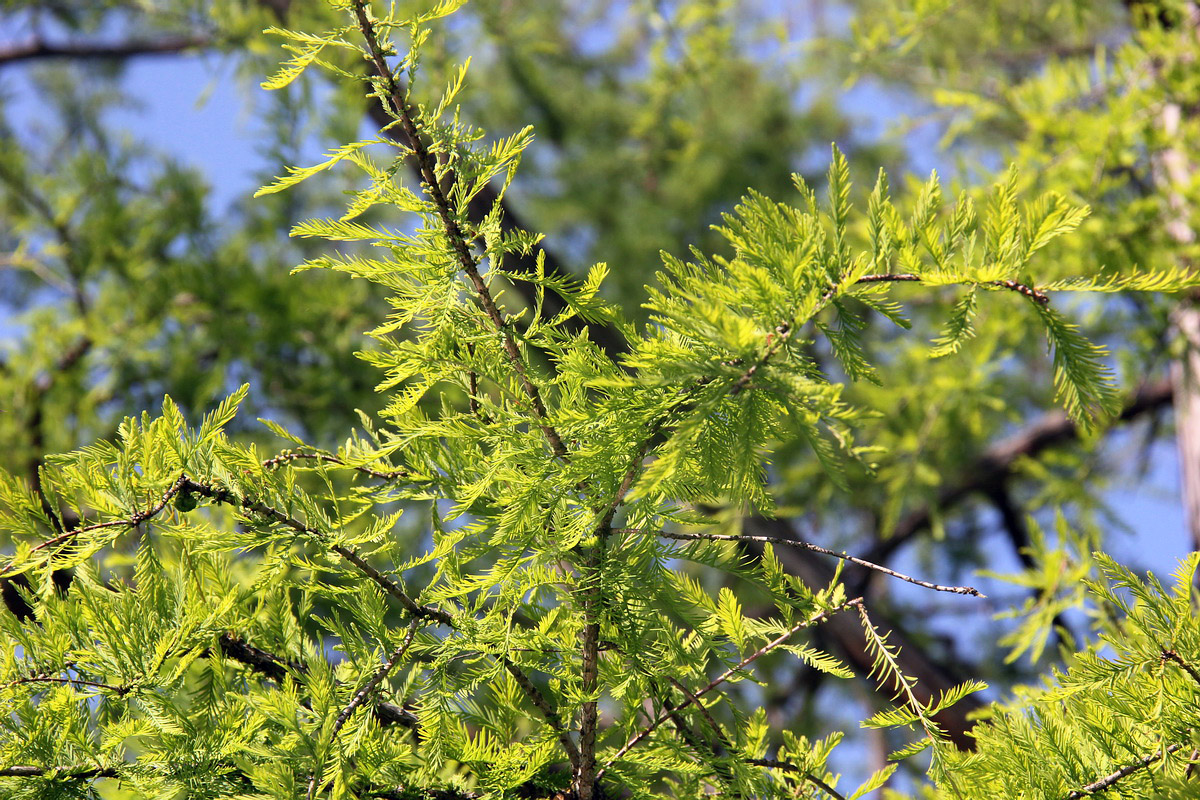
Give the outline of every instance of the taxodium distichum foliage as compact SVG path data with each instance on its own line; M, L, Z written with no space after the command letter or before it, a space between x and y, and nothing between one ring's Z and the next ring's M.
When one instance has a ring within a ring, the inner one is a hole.
M876 454L855 445L855 425L865 412L842 401L842 380L898 381L862 347L864 309L904 329L908 324L894 291L957 294L930 357L952 354L972 337L981 303L1024 303L1053 352L1055 390L1070 417L1086 428L1116 410L1117 393L1103 356L1053 304L1059 291L1182 291L1197 282L1185 272L1139 272L1100 281L1037 281L1039 249L1078 226L1089 211L1053 193L1020 202L1015 173L983 202L944 202L935 175L902 216L881 173L864 208L851 207L848 162L834 148L824 197L796 179L797 201L749 194L719 227L727 254L665 259L646 302L651 323L637 327L603 297L604 264L575 280L546 267L535 236L508 225L502 201L533 132L492 139L460 120L454 102L468 69L439 77L421 69L422 45L456 3L403 19L361 0L339 1L345 26L325 32L276 31L294 57L264 86L279 90L308 68L325 68L379 102L390 120L376 138L341 145L320 165L294 169L259 193L280 192L322 170L355 170L362 180L343 215L298 224L292 235L329 241L328 253L303 264L377 282L390 290L392 310L363 356L379 368L388 405L334 452L319 450L270 421L283 449L267 454L223 434L248 389L243 386L193 428L168 397L159 414L126 419L117 438L46 460L37 489L8 476L0 487L5 531L15 545L4 572L11 594L0 680L0 784L8 796L199 797L632 797L667 796L858 797L883 785L894 763L851 788L826 763L841 734L814 741L774 725L752 701L762 662L784 656L840 678L852 670L812 644L811 632L840 618L862 628L876 679L895 704L862 724L910 731L897 761L927 751L936 790L959 796L1077 796L1186 782L1196 756L1199 633L1191 620L1194 559L1181 569L1174 593L1104 560L1093 602L1118 611L1106 630L1109 659L1085 651L1054 681L979 725L976 754L960 753L936 717L982 684L968 683L934 697L903 669L897 649L837 579L819 591L783 570L775 548L800 547L970 602L976 590L916 578L796 539L749 535L730 522L729 509L773 513L766 464L778 443L804 443L832 476L869 469ZM440 100L419 103L414 87L441 83ZM705 578L732 575L749 597ZM817 361L815 350L831 354L837 374Z

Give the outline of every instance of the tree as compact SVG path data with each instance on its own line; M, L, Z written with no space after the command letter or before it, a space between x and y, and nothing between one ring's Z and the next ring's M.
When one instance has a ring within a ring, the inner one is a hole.
M900 703L872 723L922 731L910 748L933 747L933 776L952 792L1024 775L1045 791L1088 793L1111 784L1133 793L1186 774L1194 731L1195 659L1186 568L1176 595L1103 561L1109 580L1094 583L1096 602L1118 614L1109 636L1121 659L1077 658L1061 682L1076 729L1046 711L1041 725L997 709L976 759L960 757L949 743L971 744L955 702L969 690L916 671L932 663L873 621L880 604L848 595L819 552L779 521L781 507L837 502L836 486L853 487L855 504L877 509L883 553L938 519L936 510L980 489L1013 506L995 486L1017 460L1098 423L1164 402L1147 390L1123 410L1097 349L1051 305L1058 291L1184 290L1194 283L1180 268L1100 274L1059 244L1087 213L1061 194L1047 193L1021 207L1021 171L944 208L936 179L901 200L880 179L861 212L851 209L850 164L835 150L824 203L801 181L799 204L750 195L724 222L708 256L670 257L646 307L654 326L640 328L600 295L603 268L571 281L503 208L526 131L479 146L477 130L445 115L434 74L449 60L431 16L412 26L352 4L291 40L295 56L273 82L282 87L310 62L328 65L354 90L364 55L385 139L342 146L322 168L358 167L350 216L300 223L298 235L352 243L308 250L306 265L343 270L385 286L395 309L367 360L388 373L386 417L333 451L274 428L299 448L268 457L223 433L247 391L238 391L192 431L174 402L118 428L119 445L92 445L5 484L15 554L7 570L11 635L22 650L11 662L13 791L78 790L108 777L143 793L490 792L699 792L710 786L763 793L833 793L828 741L814 743L748 712L758 691L739 679L751 664L771 672L799 661L838 676L869 670ZM982 456L970 446L1000 425L979 410L1021 376L994 371L995 353L1023 357L1036 324L1055 346L1054 374L1002 395L1021 411L1054 385L1069 414ZM1014 646L1040 649L1052 619L1070 605L1049 590ZM933 347L960 371L952 383L928 359L928 337L882 332L887 321L943 330ZM1088 573L1087 543L1066 516L1057 533L1080 578ZM903 493L920 471L975 461L979 467L960 484L940 478ZM405 43L398 68L388 53L390 32L420 31L422 70ZM834 638L849 663L788 637L811 627ZM937 394L940 415L872 420L866 409L922 409ZM430 517L403 539L393 509L397 501ZM765 448L778 454L770 494L763 488ZM287 190L319 170L309 168L269 186ZM399 228L394 209L417 213L420 228ZM76 569L69 592L57 597L54 576ZM671 565L676 557L711 569L692 574ZM406 168L417 171L425 193L401 182ZM414 707L377 701L383 686ZM336 642L345 659L331 667L326 648ZM75 254L69 234L50 255ZM934 511L906 507L925 493ZM1058 693L1028 703L1053 710ZM1124 705L1105 699L1120 680ZM497 299L506 286L528 304ZM1139 597L1132 608L1109 583ZM1113 732L1114 717L1142 723ZM137 547L132 572L120 550ZM747 616L750 601L771 611Z

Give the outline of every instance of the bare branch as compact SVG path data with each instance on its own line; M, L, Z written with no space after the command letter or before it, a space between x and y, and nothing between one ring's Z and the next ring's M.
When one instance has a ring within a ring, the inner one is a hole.
M899 660L905 673L916 678L922 691L932 696L948 691L964 680L946 660L933 657L922 643L914 639L893 622L888 627L887 636L899 649ZM867 649L864 633L857 621L844 615L835 615L822 628L822 633L860 676L865 677L871 673L875 661ZM783 569L816 590L829 585L835 573L825 557L795 548L782 548L777 553ZM974 749L975 741L968 733L974 724L969 712L981 704L972 696L954 706L939 711L934 717L947 732L957 747L966 750ZM744 529L756 534L798 538L787 521L754 516L743 520ZM755 542L744 543L747 552L761 558L762 545Z
M914 578L884 566L841 552L822 547L803 540L769 536L709 534L664 531L657 531L657 535L667 538L686 541L716 541L749 542L780 544L819 553L841 559L849 562L931 590L981 597L987 597L976 589L968 586L949 586L937 584ZM638 533L647 533L639 529L622 529L627 532Z

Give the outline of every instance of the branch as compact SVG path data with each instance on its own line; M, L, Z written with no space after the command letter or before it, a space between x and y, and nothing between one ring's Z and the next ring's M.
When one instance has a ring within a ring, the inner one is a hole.
M846 798L830 785L810 772L805 772L795 765L775 759L756 759L747 759L749 764L796 773L806 780L812 783L821 790L837 800L846 800Z
M1163 649L1162 654L1163 660L1172 661L1183 670L1200 686L1200 671L1196 667L1185 660L1173 649Z
M776 649L800 630L820 623L832 617L841 611L851 607L861 607L862 597L847 601L836 607L826 610L800 621L778 637L765 644L733 667L728 669L699 690L687 694L684 701L672 709L673 712L681 710L741 672L752 663L768 653ZM608 768L649 735L670 717L670 713L662 713L627 741L606 763L596 774L596 781L601 780Z
M1071 792L1066 796L1068 800L1077 800L1103 791L1111 787L1127 776L1146 768L1163 757L1163 750L1161 749L1155 753L1145 756L1130 764L1123 767L1096 781ZM1182 748L1183 744L1174 744L1166 748L1167 753L1173 753Z
M365 0L355 0L353 7L360 31L366 41L369 55L392 109L408 140L408 145L419 168L425 190L435 206L446 236L464 273L468 278L489 320L502 337L504 350L512 367L538 418L538 424L555 455L561 459L567 459L567 450L556 429L548 420L548 413L539 389L530 376L519 348L485 281L480 274L477 261L438 178L436 160L422 139L406 97L386 62L374 25L368 15Z
M968 586L948 586L937 584L914 578L881 565L841 552L828 549L800 539L772 536L733 535L672 532L660 530L657 535L667 538L686 541L723 541L769 543L786 545L838 558L849 562L931 590L981 597L987 597L976 589ZM638 533L646 533L639 529L623 529L623 532Z
M217 640L223 655L248 667L254 671L278 682L287 677L289 670L299 673L307 673L307 666L302 663L286 660L270 652L246 643L231 633L224 633ZM373 711L378 722L382 725L396 724L412 730L416 737L420 737L420 723L416 715L401 706L386 701L374 704Z
M893 623L886 631L889 640L896 644L904 673L917 679L920 689L931 697L943 694L962 682L962 677L927 653L925 648ZM875 662L868 651L864 632L856 621L839 615L832 618L822 628L822 633L834 643L838 651L861 677L869 676ZM829 586L834 577L834 571L823 559L819 560L800 547L778 550L777 555L785 571L801 580L815 592ZM975 742L968 732L974 723L969 717L970 711L982 705L972 696L954 706L940 711L934 717L960 749L974 750ZM781 520L750 516L743 521L743 527L756 534L786 538L798 538L788 522ZM761 558L762 545L752 540L743 544L750 554Z
M132 687L128 686L121 686L75 678L66 678L51 676L30 676L13 680L7 685L10 687L23 684L44 683L54 683L66 685L90 687L110 691L120 696L127 694L131 691Z
M983 282L977 285L988 286L1010 290L1022 295L1041 305L1049 304L1049 296L1034 287L1012 280L993 280ZM889 273L883 274L866 275L856 280L855 284L865 284L887 282L923 282L923 278L919 275L908 273Z
M71 42L51 43L37 37L21 43L14 43L0 48L0 68L25 61L65 58L84 60L123 60L131 57L173 55L186 51L210 47L216 43L210 35L176 35L153 39L133 39L116 43L92 42Z
M736 396L746 389L754 375L774 357L791 336L795 328L795 319L788 319L779 324L767 338L767 347L763 354L735 381L730 390L731 396ZM1007 289L1018 293L1041 305L1049 304L1049 297L1041 291L1022 283L1012 280L985 281L981 285ZM906 282L923 282L923 277L912 273L882 273L862 276L855 281L855 285L862 284ZM831 286L822 297L817 309L819 310L837 294L839 286Z
M102 768L94 767L70 766L43 767L33 766L12 766L0 768L0 777L40 777L53 775L61 778L81 780L96 778L118 777L117 769L109 767Z
M485 221L496 206L500 207L499 223L501 233L506 235L530 230L507 200L501 197L489 182L484 185L467 202L467 215L472 224L478 225ZM555 276L572 277L571 273L553 251L548 250L540 240L526 253L512 253L507 257L516 263L506 264L506 271L534 276L539 270L539 259L546 274ZM589 339L613 358L629 351L629 344L619 329L604 324L587 322L576 315L563 322L564 329L574 335L586 330ZM395 121L377 97L373 97L367 113L384 134L403 147L411 148L408 135L392 123ZM567 303L552 287L540 297L544 315L549 318L556 317L568 309ZM524 281L515 281L513 286L530 308L535 308L539 300L537 285ZM414 159L409 159L413 169L420 178L423 172ZM448 181L452 183L456 180L453 172L449 171Z
M326 538L323 532L300 521L267 504L247 498L239 498L227 490L195 481L182 473L158 502L147 510L136 512L129 517L82 527L52 538L34 547L31 551L41 550L85 532L120 526L133 527L157 516L177 494L197 494L219 503L240 507L303 534L322 540ZM351 548L335 544L329 548L355 567L388 594L397 600L412 617L436 622L453 629L458 629L451 615L433 606L420 605L393 580L370 564ZM542 711L549 709L552 713L546 719L562 741L570 741L560 718L525 675L521 685L532 703ZM282 668L277 661L272 668L260 660L264 673L270 672L282 676ZM507 663L508 670L522 672L515 664ZM567 748L568 756L572 755L571 748ZM6 570L13 569L11 561Z
M1035 457L1045 451L1079 440L1079 429L1061 410L1046 414L1023 430L991 446L971 464L961 471L964 479L943 489L934 505L914 510L901 519L890 536L878 542L867 555L865 559L878 563L887 562L893 554L911 539L930 526L935 509L944 510L957 505L973 494L986 491L1009 476L1018 459ZM1115 421L1128 422L1172 404L1172 386L1168 379L1141 385L1131 400Z
M263 469L272 469L286 463L299 460L308 460L324 462L353 469L363 474L386 481L405 480L411 478L411 473L406 470L380 471L364 466L349 466L343 459L333 455L322 453L311 453L286 451L262 462Z
M578 770L580 761L580 754L566 727L557 711L545 698L541 692L520 667L506 657L501 657L502 664L556 732L561 745L567 753L573 769Z
M402 642L393 652L384 664L380 666L363 687L355 695L334 721L329 737L329 745L333 744L342 728L357 708L361 706L378 686L401 660L413 641L419 627L419 619L414 617ZM307 798L311 800L314 796L323 767L322 763L310 776L307 789Z

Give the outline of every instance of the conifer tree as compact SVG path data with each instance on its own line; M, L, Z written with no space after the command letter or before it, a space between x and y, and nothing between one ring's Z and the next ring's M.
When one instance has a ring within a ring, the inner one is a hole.
M318 243L299 268L343 273L383 287L389 307L362 356L381 376L382 411L363 414L342 444L327 449L269 419L257 442L229 434L252 387L237 389L194 425L169 395L158 412L126 417L113 437L43 459L32 480L7 474L0 483L0 521L13 548L3 572L19 613L4 615L0 787L12 796L469 797L752 796L859 797L881 786L896 768L889 764L852 787L830 767L840 731L807 738L755 706L772 664L800 663L835 678L852 678L855 667L820 645L820 632L858 628L872 679L893 702L861 723L904 737L894 761L926 757L934 791L953 796L1186 796L1195 789L1200 650L1192 556L1166 586L1095 555L1064 514L1054 532L1081 588L1062 605L1094 608L1100 643L1065 658L1064 669L985 713L967 754L942 720L983 684L971 680L931 694L867 598L849 590L842 564L969 603L978 590L919 578L840 550L754 530L780 517L782 493L769 473L774 455L803 450L780 464L815 464L830 487L886 487L898 472L866 386L899 385L914 348L936 364L989 340L986 310L1005 307L1052 349L1047 386L1077 429L1096 432L1123 412L1120 390L1105 356L1060 307L1067 293L1184 293L1198 282L1183 266L1103 272L1050 262L1091 211L1059 191L1031 192L1019 169L947 203L936 175L901 199L881 171L863 201L856 203L849 160L834 146L822 193L797 175L791 196L750 192L714 229L723 244L682 257L665 253L639 320L604 296L605 264L576 279L551 267L537 237L511 224L504 203L532 131L490 136L463 117L456 101L471 71L438 58L437 37L460 2L406 9L334 0L321 28L273 28L291 56L264 85L282 92L307 70L322 69L375 103L380 135L340 143L321 164L297 165L258 192L270 199L336 170L352 189L346 210L297 223L291 235ZM819 587L785 569L784 553L802 552L837 566ZM1016 650L1042 647L1045 615L1032 617L1014 640ZM905 347L890 354L865 333Z

